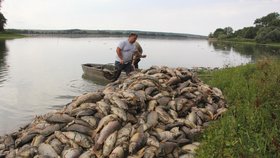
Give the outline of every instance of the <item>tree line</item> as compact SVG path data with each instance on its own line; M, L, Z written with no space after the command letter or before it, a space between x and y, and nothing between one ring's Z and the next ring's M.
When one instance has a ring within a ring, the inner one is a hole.
M225 39L236 40L251 40L255 41L259 43L276 43L280 42L280 14L276 12L274 12L260 18L257 18L254 22L254 26L246 27L243 28L235 31L231 28L233 27L218 28L213 32L215 33L210 33L208 37L211 38L215 38L221 40Z
M0 32L4 31L4 27L7 21L7 20L2 13L1 10L2 6L1 8L3 0L0 0Z

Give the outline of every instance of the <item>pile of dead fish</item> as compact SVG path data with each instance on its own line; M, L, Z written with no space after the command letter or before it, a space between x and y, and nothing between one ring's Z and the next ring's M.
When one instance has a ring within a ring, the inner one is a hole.
M197 136L208 126L210 122L220 117L227 109L226 103L220 90L209 86L200 81L194 73L187 69L183 68L151 67L150 69L144 70L135 73L123 80L108 84L105 88L96 92L88 93L75 98L62 109L37 117L29 124L25 127L14 133L0 137L0 157L37 157L90 158L101 157L118 158L131 157L131 158L176 157L185 158L194 157L197 149L200 143L196 140Z

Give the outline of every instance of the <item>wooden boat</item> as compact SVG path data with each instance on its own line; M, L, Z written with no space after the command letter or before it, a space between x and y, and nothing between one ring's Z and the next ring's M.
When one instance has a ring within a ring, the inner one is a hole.
M97 81L105 81L110 82L111 78L112 80L114 69L114 65L110 64L92 64L88 63L86 64L82 64L82 68L84 73L84 75L83 77Z
M82 64L82 68L84 73L82 77L85 79L94 81L96 83L101 85L105 85L110 82L111 82L115 70L115 66L112 64L96 64L88 63L86 64ZM122 72L119 78L126 78L126 74L123 72Z

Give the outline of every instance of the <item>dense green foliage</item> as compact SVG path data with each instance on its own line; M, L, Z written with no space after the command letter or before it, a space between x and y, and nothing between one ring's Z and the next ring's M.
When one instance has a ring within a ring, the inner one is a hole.
M233 32L233 30L231 27L221 28L216 29L214 32L209 34L209 38L226 39L238 40L242 40L247 39L254 40L259 43L279 43L280 41L280 14L276 12L272 13L271 13L266 16L256 19L254 23L255 26L247 27L245 27L242 29L237 30Z
M201 138L202 144L198 151L198 157L276 157L280 157L280 85L280 60L267 60L265 59L254 64L250 64L243 66L210 72L212 77L204 80L210 85L221 88L228 102L229 110L219 121L213 123L203 134Z
M1 12L0 13L0 31L4 31L4 27L7 21L7 20ZM0 0L0 7L1 9L1 5L3 0Z

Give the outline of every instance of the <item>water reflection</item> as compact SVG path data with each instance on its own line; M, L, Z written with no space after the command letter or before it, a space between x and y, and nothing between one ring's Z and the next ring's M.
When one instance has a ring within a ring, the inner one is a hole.
M8 68L6 60L7 56L7 52L8 50L6 46L6 41L4 40L0 40L0 87L2 87L3 82L6 81L7 76Z
M209 41L208 44L213 47L215 51L219 51L226 54L232 51L236 52L242 55L247 57L251 57L252 62L253 61L257 61L256 60L263 57L275 57L279 58L280 56L280 47L266 46L262 45L246 44L235 43L225 42L217 42Z

